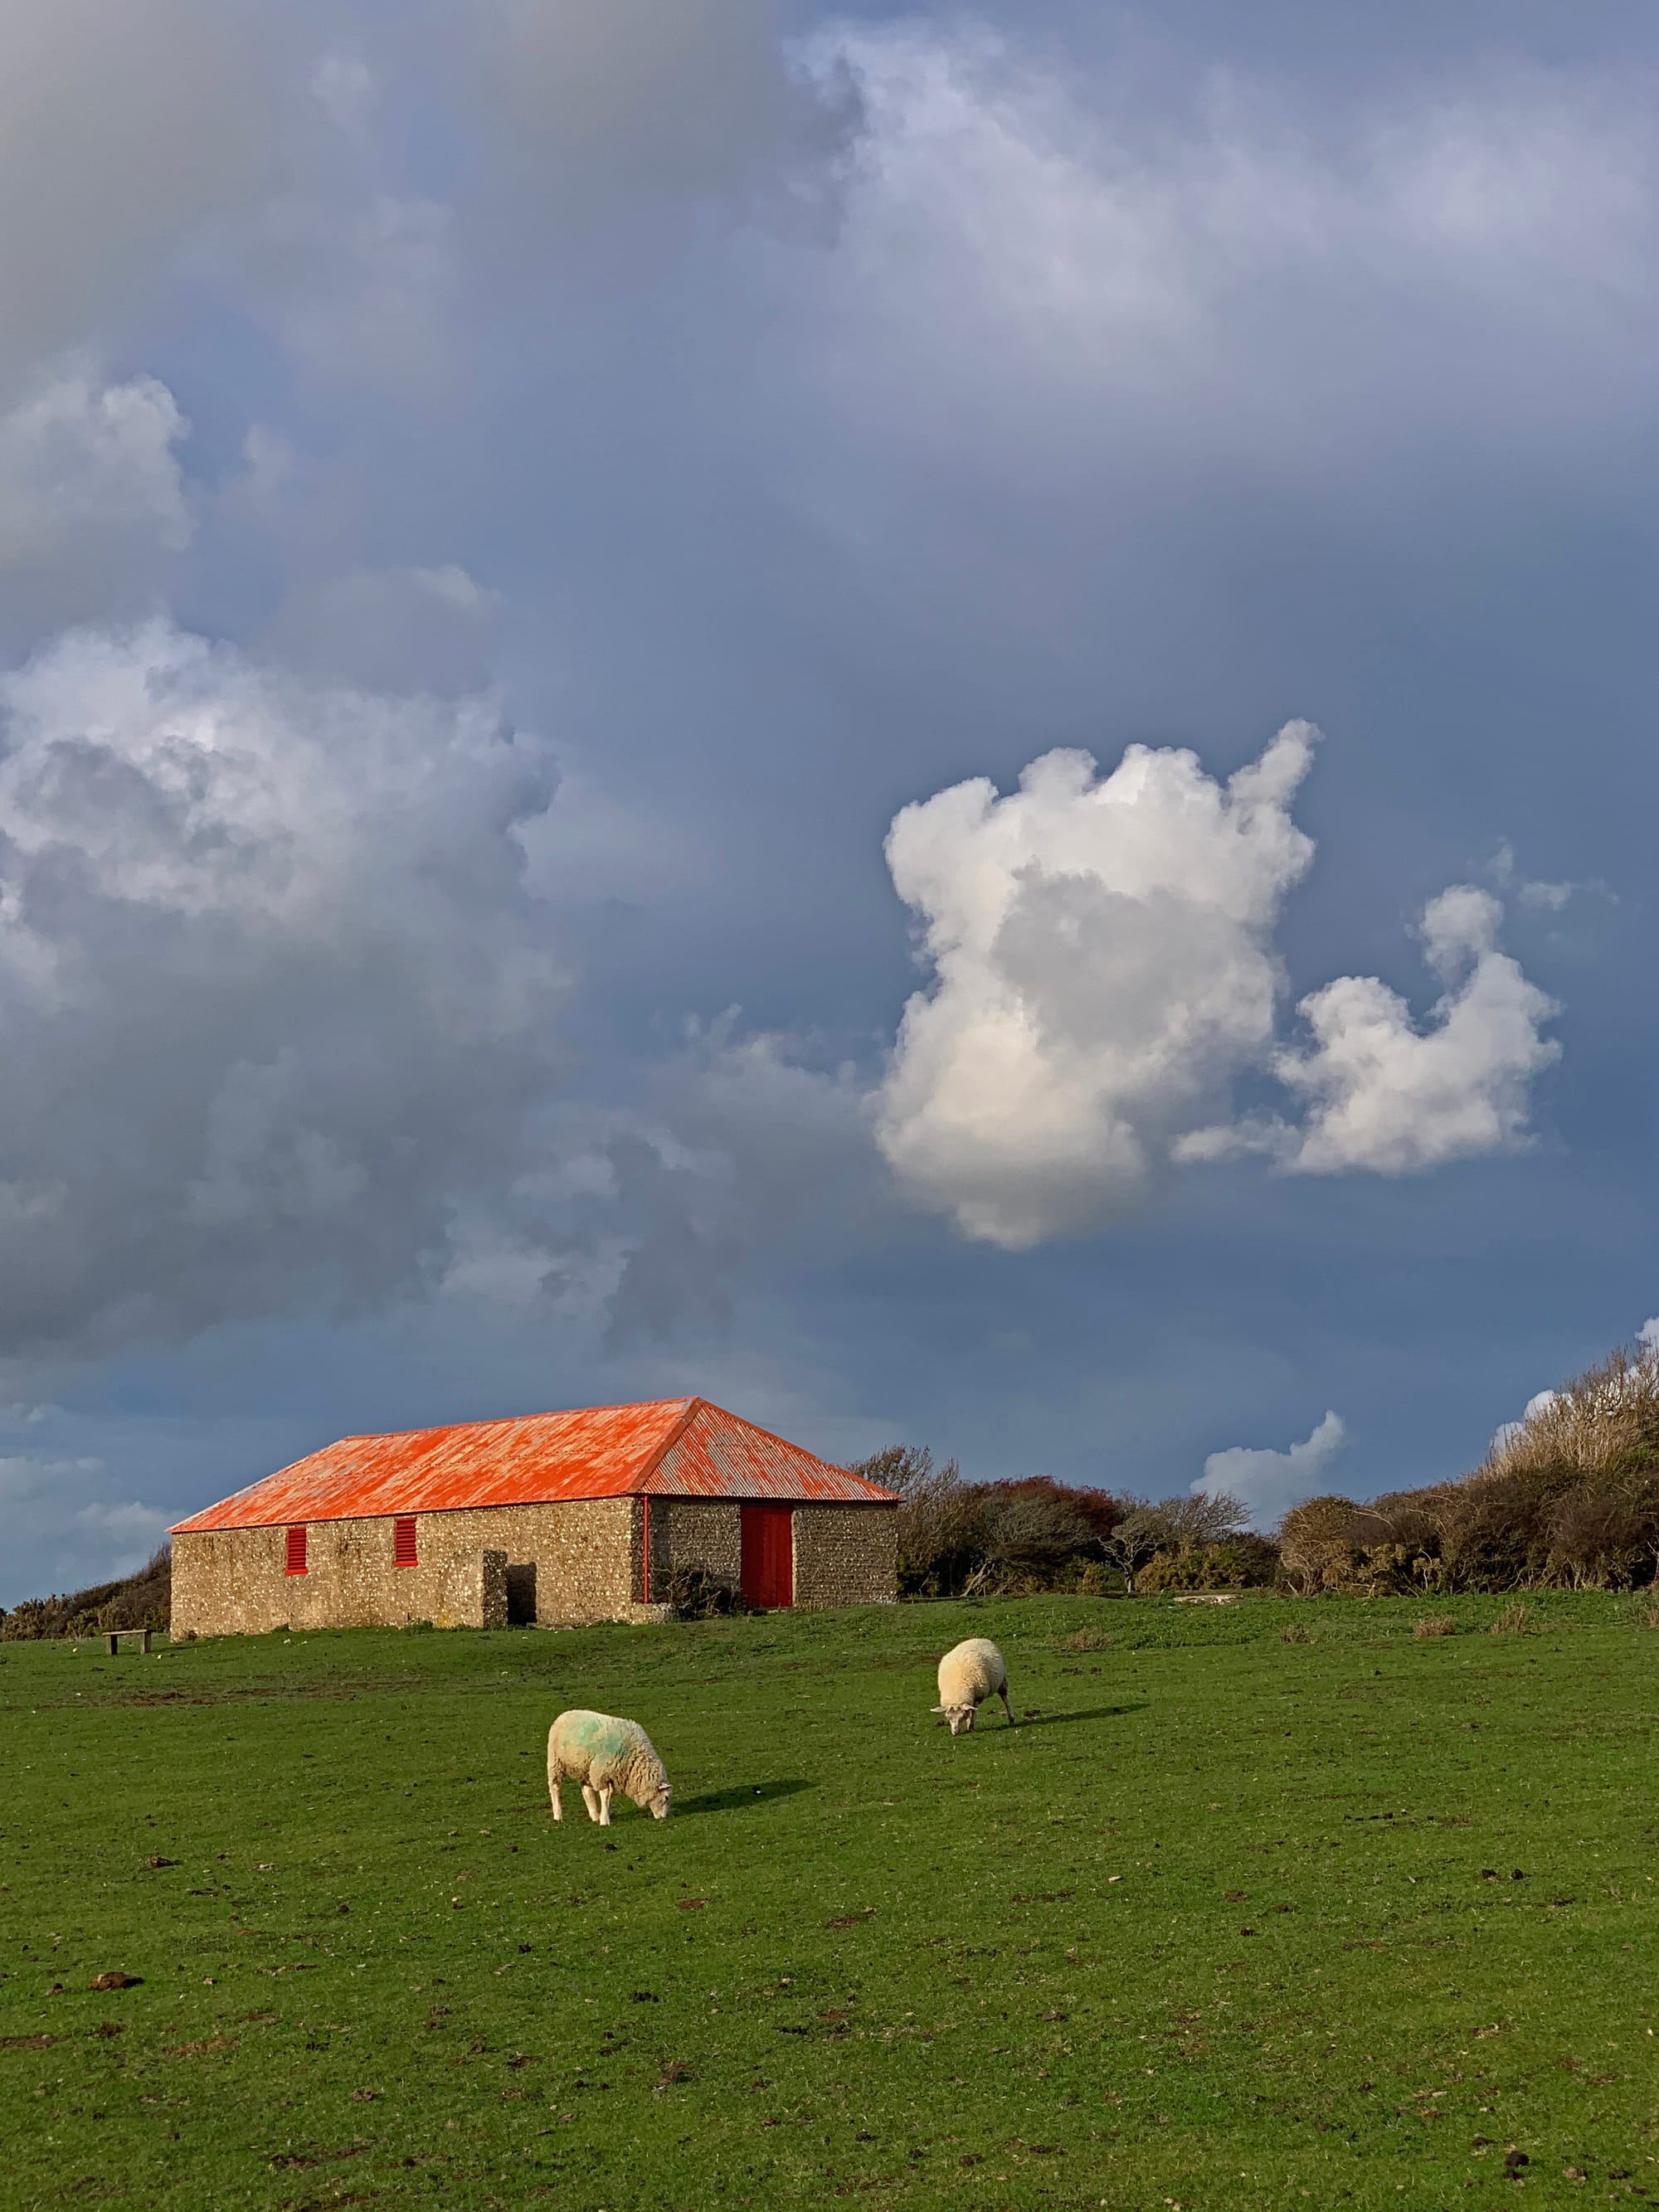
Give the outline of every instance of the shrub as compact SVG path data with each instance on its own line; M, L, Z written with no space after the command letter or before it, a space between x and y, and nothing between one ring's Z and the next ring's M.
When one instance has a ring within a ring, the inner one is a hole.
M137 1574L68 1595L24 1601L0 1619L0 1640L31 1640L92 1635L112 1629L167 1630L170 1614L170 1546L163 1544Z
M1101 1560L1087 1560L1084 1564L1069 1586L1072 1594L1092 1597L1118 1596L1125 1594L1125 1587L1121 1575Z
M1541 1587L1659 1589L1659 1349L1620 1350L1551 1395L1530 1416L1501 1431L1485 1462L1462 1478L1394 1493L1363 1505L1332 1495L1306 1501L1286 1514L1279 1532L1284 1580L1304 1595L1332 1589L1359 1595L1474 1590L1505 1594Z
M1159 1550L1136 1574L1134 1587L1137 1595L1169 1592L1212 1592L1266 1585L1273 1581L1279 1559L1273 1547L1264 1540L1247 1534L1220 1543L1208 1543L1178 1553Z
M1039 1484L986 1486L981 1494L985 1561L1000 1582L1050 1587L1086 1549L1091 1540L1087 1521L1060 1486L1046 1480Z
M1491 1634L1529 1634L1534 1632L1529 1620L1529 1609L1524 1603L1514 1602L1502 1607L1491 1624Z
M1279 1530L1281 1573L1290 1586L1303 1595L1312 1596L1328 1588L1345 1586L1352 1549L1350 1533L1360 1510L1350 1500L1333 1495L1322 1495L1302 1502L1285 1514Z
M1414 1638L1420 1639L1433 1638L1453 1636L1458 1632L1459 1624L1455 1619L1448 1616L1419 1618L1414 1623L1413 1632Z
M1182 1494L1159 1501L1120 1497L1098 1487L1065 1486L1045 1475L975 1485L965 1481L955 1460L938 1466L926 1447L893 1445L858 1464L854 1471L899 1494L896 1545L899 1589L905 1596L1014 1595L1048 1591L1103 1596L1137 1589L1141 1573L1163 1557L1146 1587L1209 1590L1270 1583L1278 1566L1275 1547L1248 1529L1248 1516L1237 1499L1218 1493Z
M1572 1588L1621 1588L1639 1578L1650 1552L1645 1517L1638 1501L1613 1488L1593 1486L1556 1493L1547 1516L1548 1578Z
M1612 1477L1659 1463L1659 1350L1645 1346L1633 1352L1623 1347L1552 1395L1536 1412L1500 1433L1487 1460L1486 1470L1494 1474L1525 1474L1543 1465Z
M1142 1498L1125 1501L1121 1516L1101 1542L1103 1557L1123 1576L1126 1588L1134 1594L1150 1594L1159 1590L1229 1588L1271 1581L1278 1563L1275 1547L1249 1531L1247 1510L1229 1493L1199 1492L1176 1495L1156 1503Z
M1122 1503L1102 1489L1071 1488L1044 1476L980 1485L965 1482L955 1460L937 1466L929 1448L895 1445L860 1463L854 1471L899 1494L896 1534L899 1588L905 1595L1017 1595L1051 1589L1106 1595L1115 1587L1107 1540L1125 1511Z
M660 1584L661 1598L678 1620L701 1620L747 1610L740 1594L702 1561L676 1562L663 1577Z

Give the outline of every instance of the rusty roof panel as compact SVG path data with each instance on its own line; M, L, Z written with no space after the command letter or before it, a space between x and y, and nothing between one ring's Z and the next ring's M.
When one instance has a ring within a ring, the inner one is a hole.
M889 1502L890 1495L867 1481L705 1401L697 1401L695 1413L672 1439L641 1486L652 1495L738 1498L826 1503Z
M679 1399L343 1439L176 1525L174 1534L641 1493L886 1504L896 1502L888 1492L701 1399Z

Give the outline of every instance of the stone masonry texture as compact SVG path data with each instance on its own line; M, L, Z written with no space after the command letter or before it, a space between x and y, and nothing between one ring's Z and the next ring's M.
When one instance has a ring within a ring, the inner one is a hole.
M797 1509L793 1514L795 1603L799 1607L826 1607L862 1603L896 1601L896 1515L892 1509L878 1506L840 1505Z
M550 1626L665 1618L663 1607L646 1598L644 1501L637 1496L574 1502L443 1510L416 1515L416 1564L396 1565L392 1516L309 1522L306 1572L285 1572L285 1528L279 1527L180 1534L173 1539L173 1634L266 1633L272 1629L412 1626L496 1627L517 1618ZM896 1595L893 1511L882 1506L798 1505L793 1511L795 1602L806 1607L894 1601ZM740 1505L735 1501L652 1498L649 1510L651 1600L672 1564L698 1560L735 1585L740 1574Z

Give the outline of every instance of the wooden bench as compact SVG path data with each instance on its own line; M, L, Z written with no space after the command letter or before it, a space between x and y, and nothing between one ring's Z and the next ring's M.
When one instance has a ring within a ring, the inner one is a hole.
M152 1632L149 1628L123 1631L104 1632L106 1653L112 1656L118 1656L121 1643L138 1639L140 1650L145 1654L150 1653Z

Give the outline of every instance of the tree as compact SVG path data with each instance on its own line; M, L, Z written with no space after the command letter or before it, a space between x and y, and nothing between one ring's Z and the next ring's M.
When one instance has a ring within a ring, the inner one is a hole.
M851 1472L905 1498L941 1480L947 1480L959 1476L957 1463L952 1460L935 1474L931 1448L895 1443L853 1465Z
M985 1494L985 1563L988 1569L1000 1569L1018 1577L1050 1582L1066 1565L1092 1547L1093 1538L1087 1521L1060 1486L1048 1480L1030 1483L989 1486Z
M896 1516L896 1565L902 1593L951 1595L985 1565L985 1528L981 1492L962 1482L958 1463L953 1459L936 1468L930 1448L895 1444L857 1464L852 1471L896 1492L902 1501Z
M1104 1561L1123 1575L1126 1589L1133 1593L1136 1574L1158 1553L1167 1532L1167 1522L1158 1508L1144 1498L1125 1500L1127 1510L1112 1529L1097 1540Z
M1129 1509L1099 1543L1106 1561L1123 1574L1127 1589L1133 1593L1138 1575L1159 1554L1176 1562L1209 1547L1237 1541L1248 1530L1249 1515L1242 1502L1225 1492L1176 1494L1155 1503L1141 1498L1126 1501Z

